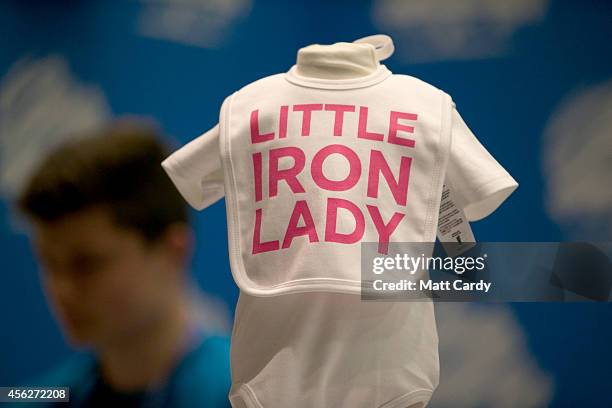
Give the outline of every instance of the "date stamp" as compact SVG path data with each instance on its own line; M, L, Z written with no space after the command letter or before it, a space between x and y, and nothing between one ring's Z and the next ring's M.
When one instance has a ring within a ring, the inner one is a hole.
M69 402L69 395L70 397L69 387L0 387L0 403L7 402Z

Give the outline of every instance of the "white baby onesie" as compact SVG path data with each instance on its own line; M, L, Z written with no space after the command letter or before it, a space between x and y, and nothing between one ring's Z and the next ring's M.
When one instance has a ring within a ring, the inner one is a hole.
M425 406L438 383L437 335L432 302L361 302L360 297L360 241L377 241L379 252L385 253L388 242L434 242L443 181L452 184L456 203L463 208L469 220L481 219L496 209L518 185L474 137L446 93L409 75L394 75L378 61L381 57L372 44L340 44L306 47L298 52L298 62L289 72L258 80L228 97L223 105L219 124L168 157L162 165L188 203L200 211L226 195L231 270L241 291L236 311L232 341L232 389L229 396L234 407L392 407Z

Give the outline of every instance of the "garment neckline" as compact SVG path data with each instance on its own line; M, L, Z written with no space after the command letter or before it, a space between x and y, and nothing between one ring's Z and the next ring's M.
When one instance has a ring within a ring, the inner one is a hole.
M368 75L342 79L328 79L305 76L298 73L298 69L297 64L291 67L289 71L285 73L285 79L293 84L306 87L322 89L334 89L338 90L347 89L356 89L371 86L381 82L393 73L383 64L379 64L376 70Z
M394 49L392 39L385 35L375 35L359 39L351 43L345 42L339 42L327 45L315 44L301 48L297 54L297 61L286 74L287 80L297 85L315 88L330 89L352 89L370 86L383 80L392 73L379 61L386 59L392 54Z

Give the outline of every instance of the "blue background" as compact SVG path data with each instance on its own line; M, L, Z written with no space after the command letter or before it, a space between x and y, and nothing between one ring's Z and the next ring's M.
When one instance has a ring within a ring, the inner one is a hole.
M233 25L218 48L208 49L140 36L134 29L142 4L138 2L66 1L17 1L0 3L0 75L4 75L12 64L24 56L41 57L58 53L66 58L74 75L81 81L101 87L114 115L133 114L152 116L180 143L184 143L216 124L220 103L234 90L261 77L286 70L293 64L297 49L309 44L348 41L380 31L372 24L370 2L314 1L255 1L249 14ZM520 183L520 189L488 219L472 224L479 241L560 241L572 238L549 218L544 205L545 181L542 172L542 133L551 114L568 91L612 79L612 5L607 1L552 1L542 23L516 31L504 55L492 58L408 64L394 57L384 63L394 72L410 74L438 86L452 95L462 116L493 156L497 158ZM526 333L528 345L539 366L551 374L556 388L551 406L612 406L612 304L517 304L510 305ZM39 284L36 265L26 237L9 229L8 202L0 206L0 246L2 253L0 280L0 385L13 385L66 356L69 352L48 311ZM224 201L194 216L199 244L192 266L203 289L221 295L232 309L238 293L229 273Z

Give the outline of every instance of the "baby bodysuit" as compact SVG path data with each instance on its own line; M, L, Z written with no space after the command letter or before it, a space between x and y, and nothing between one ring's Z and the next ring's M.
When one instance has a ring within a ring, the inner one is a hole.
M455 203L464 210L468 220L478 220L493 212L517 186L516 182L483 147L465 124L449 94L412 76L392 74L379 60L381 56L375 45L338 43L330 46L309 46L299 51L297 64L285 73L263 78L230 95L222 105L219 124L172 154L162 164L184 198L199 211L225 196L231 271L241 292L236 311L232 341L232 387L229 398L235 407L391 407L426 406L439 380L437 337L432 302L362 302L360 298L360 242L376 242L381 255L387 252L389 242L434 242L443 183L452 185Z

